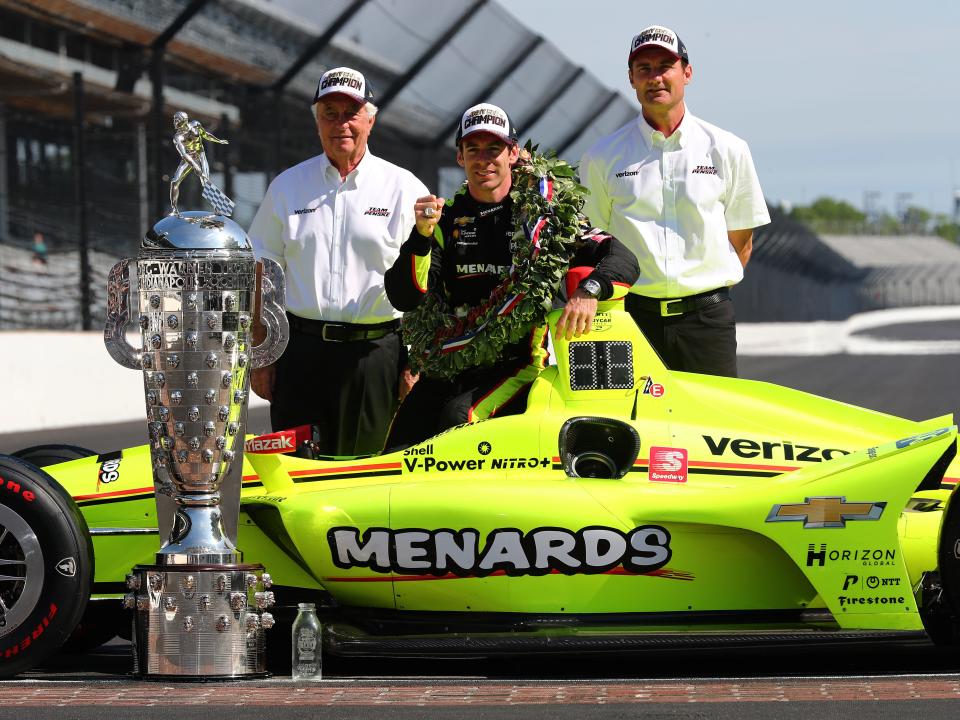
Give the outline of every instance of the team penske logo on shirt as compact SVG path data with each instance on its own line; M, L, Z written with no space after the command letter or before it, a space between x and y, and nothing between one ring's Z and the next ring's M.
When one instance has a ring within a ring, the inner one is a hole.
M377 207L369 207L364 213L364 215L368 215L380 217L389 217L390 213L389 208Z
M709 174L718 175L716 167L712 166L703 165L699 165L692 170L692 174Z
M457 273L461 275L488 274L504 274L509 270L509 266L490 264L458 264L456 267Z

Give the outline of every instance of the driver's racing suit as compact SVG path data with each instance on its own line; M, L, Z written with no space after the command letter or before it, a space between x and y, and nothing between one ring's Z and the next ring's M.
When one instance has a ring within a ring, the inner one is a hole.
M512 262L510 241L514 231L511 198L492 204L476 201L464 187L447 202L432 238L424 237L414 228L399 252L399 257L385 275L385 289L390 302L400 311L412 311L429 292L444 293L449 306L475 306L485 302L508 273ZM394 417L386 445L388 451L415 444L449 427L486 418L523 412L530 385L547 361L547 325L532 326L526 338L505 348L496 365L471 367L449 380L423 374ZM612 236L585 226L570 265L595 267L588 277L601 283L600 301L624 294L640 275L635 255Z

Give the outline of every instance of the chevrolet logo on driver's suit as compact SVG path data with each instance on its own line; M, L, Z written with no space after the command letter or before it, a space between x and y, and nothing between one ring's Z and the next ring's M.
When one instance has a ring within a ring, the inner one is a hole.
M774 505L767 518L767 522L793 521L803 521L803 528L845 528L846 521L863 520L878 520L881 516L886 502L847 502L845 497L807 497L804 503Z

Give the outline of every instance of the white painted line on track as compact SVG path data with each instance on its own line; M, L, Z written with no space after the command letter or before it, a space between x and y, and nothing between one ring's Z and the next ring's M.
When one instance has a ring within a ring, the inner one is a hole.
M844 321L824 321L805 323L737 323L738 356L810 356L836 354L865 355L929 355L960 354L960 340L901 340L853 335L866 330L895 325L950 321L960 319L960 306L935 306L931 307L898 308L858 314Z

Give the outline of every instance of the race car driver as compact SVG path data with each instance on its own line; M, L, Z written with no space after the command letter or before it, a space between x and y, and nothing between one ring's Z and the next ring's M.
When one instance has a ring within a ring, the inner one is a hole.
M466 183L448 202L429 194L415 203L416 225L384 279L387 296L394 307L405 312L415 309L428 293L443 293L449 305L474 307L484 302L509 273L512 260L510 241L514 233L511 171L520 154L516 134L504 109L490 104L479 104L464 111L456 137L458 164L465 169ZM423 375L400 407L392 423L386 446L388 452L415 444L449 427L491 417L523 412L530 385L547 361L547 327L531 326L528 337L505 348L495 365L471 366L450 379ZM557 334L568 338L588 333L599 301L622 295L636 280L640 272L634 255L613 237L585 225L570 265L595 267L570 296L557 323Z

